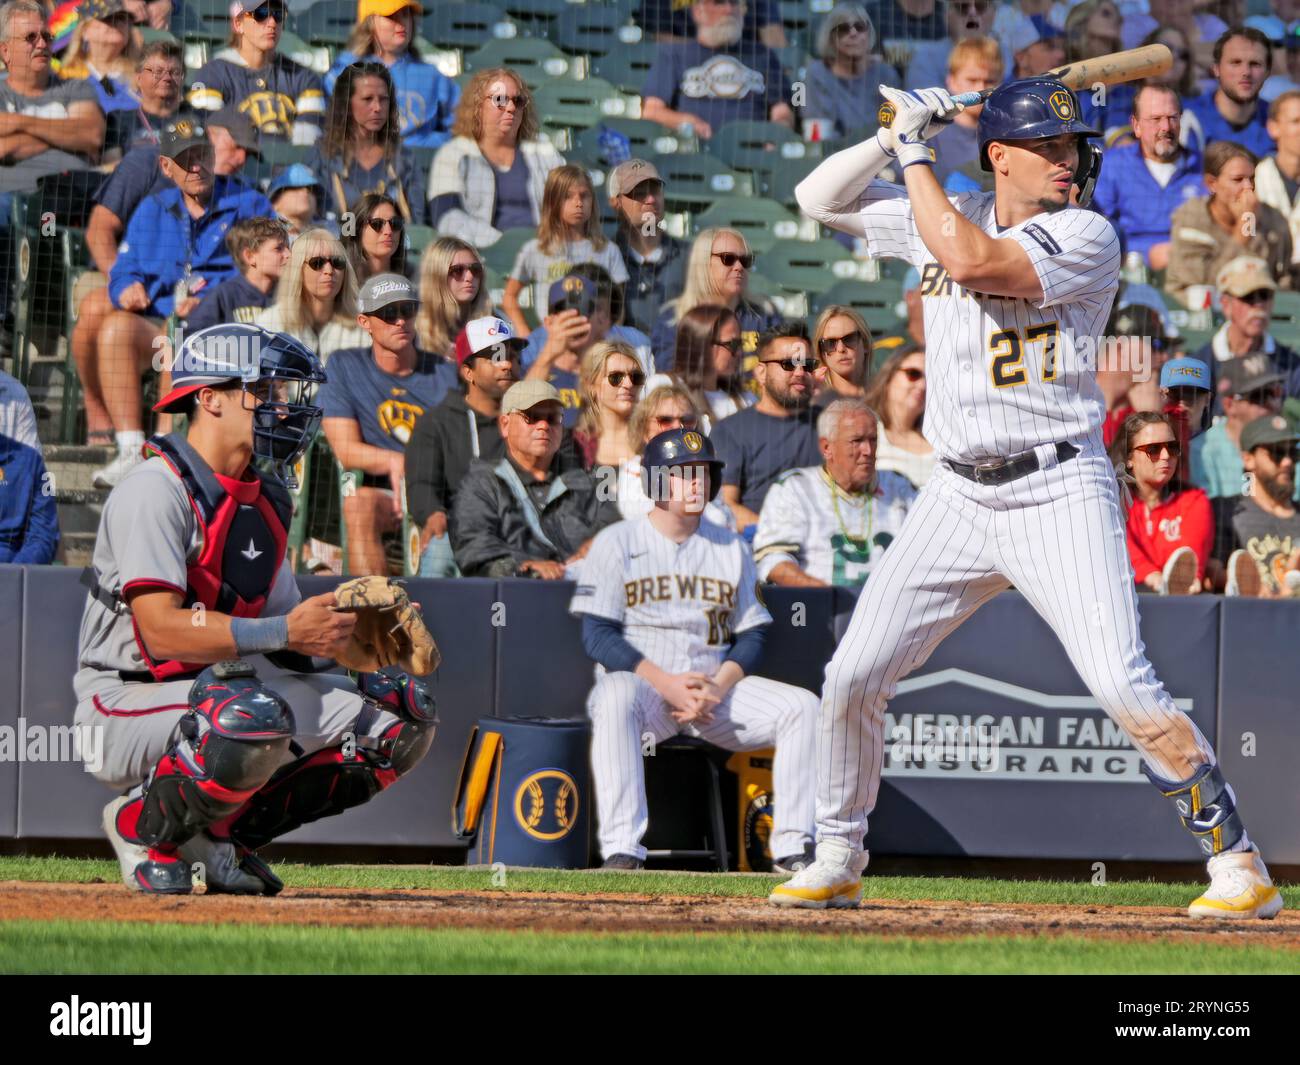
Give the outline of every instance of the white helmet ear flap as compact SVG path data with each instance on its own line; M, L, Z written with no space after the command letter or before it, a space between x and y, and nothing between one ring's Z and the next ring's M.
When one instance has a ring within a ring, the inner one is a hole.
M1078 207L1089 207L1101 167L1103 156L1102 148L1090 140L1085 140L1081 146L1079 166L1075 174L1075 185L1079 187Z

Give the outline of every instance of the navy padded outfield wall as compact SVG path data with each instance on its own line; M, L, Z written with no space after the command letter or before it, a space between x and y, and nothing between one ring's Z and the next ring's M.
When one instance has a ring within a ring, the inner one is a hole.
M1138 771L1135 752L1088 696L1055 637L1020 596L1008 591L985 606L900 687L885 721L888 755L879 805L871 821L871 847L876 853L1195 861L1198 853L1165 804ZM441 722L432 752L418 770L365 806L300 829L286 841L320 844L461 847L451 824L457 776L471 729L481 717L582 718L592 672L567 606L572 586L527 580L412 581L407 583L443 653L434 682ZM1149 656L1174 698L1215 741L1251 831L1273 863L1300 863L1300 800L1292 771L1300 759L1300 656L1294 655L1295 604L1198 597L1143 597L1142 632ZM32 727L71 724L77 631L85 594L76 572L65 568L0 566L0 682L0 839L99 839L99 812L110 796L76 761L26 760L19 741L32 742ZM843 591L768 588L763 593L775 620L760 673L815 689L855 601ZM967 743L954 749L935 743L935 726L964 732ZM302 578L305 595L338 583L332 578Z

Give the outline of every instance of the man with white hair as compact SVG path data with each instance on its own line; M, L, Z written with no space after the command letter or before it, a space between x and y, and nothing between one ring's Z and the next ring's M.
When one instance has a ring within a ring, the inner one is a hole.
M695 0L690 9L697 39L678 44L660 44L643 90L642 116L676 131L688 124L702 141L711 138L722 125L736 121L771 121L794 126L794 113L790 105L791 89L776 54L762 45L742 39L745 5L737 0Z
M845 397L831 402L817 419L818 443L823 459L822 465L792 470L773 483L764 500L753 548L760 578L775 584L800 587L862 586L875 563L896 536L917 493L908 480L898 473L875 471L879 418L862 399Z

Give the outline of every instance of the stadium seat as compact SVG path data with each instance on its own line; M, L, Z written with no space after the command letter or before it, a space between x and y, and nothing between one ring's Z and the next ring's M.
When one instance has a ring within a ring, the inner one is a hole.
M643 37L641 28L628 21L627 16L614 7L591 3L571 4L556 18L552 39L565 51L576 55L601 56L641 42Z
M765 253L780 241L796 240L798 236L799 220L788 209L773 201L761 198L737 198L727 197L719 200L692 220L692 230L696 233L708 227L728 227L740 231L756 252Z
M1292 348L1300 348L1300 293L1289 291L1278 291L1275 295L1269 330L1274 339L1280 343Z
M309 43L341 48L347 41L356 22L357 6L354 0L318 0L310 8L297 14L293 19L292 28Z
M803 80L808 66L812 61L804 46L799 43L793 43L775 50L782 67L792 82L799 82Z
M670 154L657 156L652 160L663 178L666 205L668 210L700 210L724 198L752 197L755 193L752 175L735 173L714 157L706 154Z
M652 42L641 41L636 43L624 44L602 55L593 57L591 67L592 73L606 80L625 93L639 96L657 51L657 45Z
M890 280L883 280L869 283L850 280L838 281L825 291L815 294L811 302L811 312L818 316L824 308L833 305L849 306L860 313L867 322L874 334L892 331L896 329L901 318L898 308L902 302L902 288L900 283Z
M172 33L187 44L194 42L214 43L224 45L230 34L229 4L220 0L191 0L174 11L170 23Z
M425 249L436 239L438 234L433 227L415 224L406 225L405 231L408 247L408 263L416 262L422 255Z
M781 22L785 29L788 41L811 44L815 25L820 23L822 16L831 9L832 3L827 0L814 0L810 3L806 0L781 0L778 6Z
M691 148L691 143L654 122L643 119L604 117L597 126L582 130L576 139L575 149L586 158L599 161L602 165L611 166L631 157L647 158L677 153Z
M855 277L858 265L848 250L834 240L823 239L815 242L781 241L762 254L756 267L765 277L785 289L813 294L826 292L840 279Z
M610 83L598 78L590 78L580 81L564 79L547 82L534 91L534 103L544 126L551 128L587 128L598 125L607 117L621 117L626 110L627 104Z
M757 174L758 191L761 195L794 209L796 205L794 191L796 187L819 163L819 158L807 158L771 160L769 165Z
M792 130L780 124L768 122L733 122L713 131L713 136L707 143L708 152L736 170L755 171L763 170L778 159L800 159L812 156L820 157L820 150L817 145L808 143Z
M521 37L513 39L499 39L490 41L482 47L464 56L465 71L470 72L497 67L508 67L518 72L533 90L551 79L577 76L579 72L579 61L565 54L546 39Z
M503 8L496 4L472 2L436 4L421 20L421 34L438 48L476 49L490 39L512 38L518 35L518 28L510 21Z
M487 268L501 276L503 285L513 267L518 253L522 246L537 235L535 227L520 227L504 231L497 242L481 250L482 257Z
M571 6L570 0L502 0L502 6L520 28L521 34L532 37L553 37L556 20Z
M277 46L277 52L295 62L322 75L329 71L332 61L332 53L330 48L323 45L313 46L307 43L301 36L287 30L282 33Z

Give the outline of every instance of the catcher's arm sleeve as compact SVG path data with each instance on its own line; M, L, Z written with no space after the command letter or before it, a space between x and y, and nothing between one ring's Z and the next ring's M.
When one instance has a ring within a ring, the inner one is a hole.
M893 159L875 135L857 145L836 153L824 161L796 187L795 196L802 211L831 228L855 236L868 237L867 221L860 212L861 199L868 186Z

